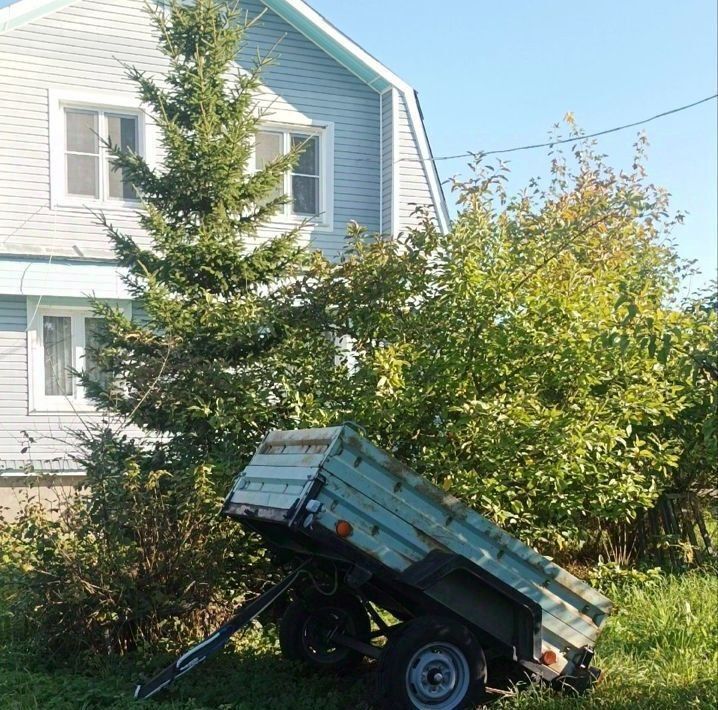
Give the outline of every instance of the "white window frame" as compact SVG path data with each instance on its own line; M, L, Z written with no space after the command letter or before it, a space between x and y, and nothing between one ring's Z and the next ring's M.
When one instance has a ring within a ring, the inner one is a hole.
M291 212L292 206L291 180L292 172L288 170L284 175L284 193L289 199L282 213L275 215L270 222L270 226L280 228L292 228L308 221L310 230L333 232L334 211L334 123L319 123L309 120L296 122L280 121L263 121L257 126L258 131L281 133L283 137L283 152L287 153L291 148L291 134L317 136L319 141L319 211L316 217L297 215ZM252 169L257 170L256 157L253 152L251 162Z
M100 192L99 198L68 194L66 188L66 130L65 109L74 109L99 112L98 132L100 136L106 135L106 114L113 114L137 117L137 150L152 166L154 162L155 146L155 126L139 101L131 95L70 90L48 89L50 178L50 199L52 208L91 206L109 209L126 209L137 210L140 205L139 199L128 200L108 197L107 150L100 144L99 170Z
M87 399L84 390L79 381L74 377L73 395L45 395L45 368L44 363L43 316L71 317L72 359L72 367L77 370L82 363L85 352L85 318L97 317L92 308L90 301L85 299L38 297L27 297L28 390L28 413L50 413L89 412L96 411L91 401ZM122 310L127 317L131 317L132 309L131 301L106 301L111 305Z

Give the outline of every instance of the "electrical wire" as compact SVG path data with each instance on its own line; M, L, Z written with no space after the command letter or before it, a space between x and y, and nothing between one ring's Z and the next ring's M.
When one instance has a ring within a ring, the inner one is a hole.
M496 150L469 152L459 154L427 158L419 158L418 160L430 162L435 162L472 157L481 157L491 155L503 154L575 142L612 133L648 123L663 117L683 111L718 98L718 93L688 104L668 110L644 119L612 128L569 138ZM398 162L404 161L417 160L412 158L401 158Z

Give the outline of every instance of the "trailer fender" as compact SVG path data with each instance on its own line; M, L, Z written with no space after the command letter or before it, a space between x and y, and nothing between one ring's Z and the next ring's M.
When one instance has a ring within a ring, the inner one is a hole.
M485 645L488 641L501 649L503 654L517 661L538 661L541 654L541 626L542 610L540 605L463 556L439 550L432 550L424 559L411 565L400 575L399 582L419 590L473 627Z

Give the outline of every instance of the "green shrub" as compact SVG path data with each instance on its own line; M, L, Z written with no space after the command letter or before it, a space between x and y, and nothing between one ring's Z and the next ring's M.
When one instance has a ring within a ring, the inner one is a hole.
M336 354L346 367L330 379L331 366L324 365L320 393L308 390L306 379L297 384L295 395L307 420L323 406L365 425L372 439L527 542L565 559L588 547L594 560L609 529L631 523L666 490L684 490L707 480L715 470L717 375L713 353L718 312L708 301L682 308L677 301L679 284L686 268L670 245L671 219L665 192L647 182L642 164L645 141L639 138L633 171L619 172L608 165L590 141L578 141L568 156L552 149L552 178L545 187L534 180L527 190L512 197L504 193L505 168L478 165L476 177L456 187L460 209L449 234L440 234L430 220L396 239L376 240L356 231L341 262L319 265L306 281L303 297L314 320L352 345Z
M600 558L596 565L588 575L588 581L594 586L605 591L610 595L611 591L624 586L633 584L642 585L655 584L663 578L665 572L659 567L653 567L644 569L628 566L623 566L616 562L605 562Z
M242 529L219 518L218 511L221 501L211 482L211 470L201 466L190 470L158 465L157 452L144 450L131 441L105 429L86 439L83 462L87 472L86 487L56 516L36 504L28 504L17 520L3 525L1 539L4 605L14 620L22 620L26 634L39 648L62 652L91 651L105 653L122 653L140 646L186 641L211 627L241 589L235 556L241 548L243 563L253 558Z

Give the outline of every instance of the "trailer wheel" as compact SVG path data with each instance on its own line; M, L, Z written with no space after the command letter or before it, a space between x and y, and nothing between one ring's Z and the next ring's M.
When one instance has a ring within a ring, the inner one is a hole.
M394 710L457 710L476 707L484 692L486 679L486 666L484 654L477 640L467 627L451 619L438 616L423 616L409 621L390 636L379 661L378 675L379 693L384 707Z
M367 641L370 633L370 622L368 614L362 602L352 594L344 592L338 592L330 596L314 593L294 601L288 606L279 624L279 636L280 646L283 656L288 659L302 661L313 667L325 670L342 671L362 662L363 654L332 642L331 636L336 631L356 639Z

